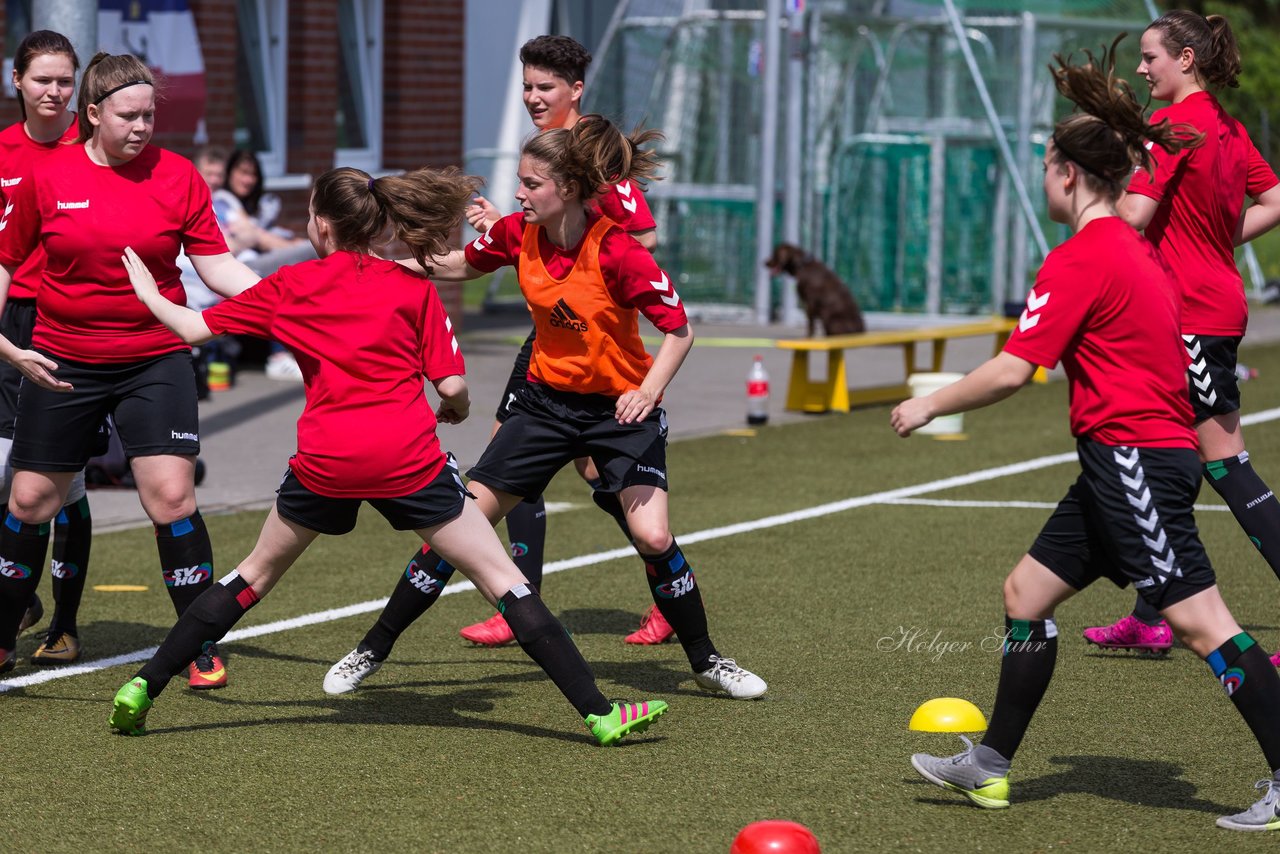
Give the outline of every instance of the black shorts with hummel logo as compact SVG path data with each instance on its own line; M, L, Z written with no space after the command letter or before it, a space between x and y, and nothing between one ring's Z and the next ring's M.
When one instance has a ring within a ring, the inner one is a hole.
M1193 424L1198 424L1216 415L1228 414L1240 410L1240 392L1236 371L1240 336L1231 337L1184 334L1183 339L1191 363L1188 369L1188 391L1194 414Z
M29 381L21 384L11 461L12 468L48 472L73 472L80 471L98 450L100 427L110 413L127 457L166 455L196 456L200 450L196 384L189 350L184 349L135 363L113 364L85 364L46 353L59 366L54 375L74 386L71 391L52 391Z
M591 457L599 472L603 491L616 492L629 486L648 485L667 490L666 451L667 427L665 411L659 406L643 421L622 426L615 418L616 399L602 395L561 392L531 381L517 392L505 420L474 467L466 473L469 478L497 490L521 497L539 496L561 467L580 457Z
M1146 601L1159 611L1213 585L1216 578L1195 526L1193 506L1201 484L1201 465L1195 449L1116 447L1080 439L1077 448L1082 471L1042 529L1028 553L1078 591L1103 576L1122 587L1132 583Z

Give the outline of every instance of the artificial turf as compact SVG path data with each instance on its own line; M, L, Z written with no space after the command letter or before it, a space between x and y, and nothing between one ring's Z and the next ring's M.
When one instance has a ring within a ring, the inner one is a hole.
M1064 383L1053 383L965 417L967 442L895 438L884 407L672 445L672 525L697 573L717 645L771 683L766 699L736 703L698 690L678 645L635 649L620 642L649 602L638 559L611 560L548 575L544 596L578 641L608 696L667 699L672 711L644 735L608 749L596 747L568 704L516 647L492 651L467 646L455 629L489 613L474 591L445 597L398 644L391 661L353 696L327 697L319 687L326 669L354 646L374 617L371 613L227 643L231 686L198 694L176 680L151 711L146 738L114 736L106 726L112 694L137 665L122 665L0 693L5 766L4 850L41 852L116 849L232 851L322 850L722 852L749 821L784 817L810 826L827 851L1106 850L1140 847L1198 851L1258 848L1275 840L1218 830L1212 819L1253 802L1252 782L1268 774L1257 746L1206 667L1184 648L1159 661L1099 653L1080 640L1079 629L1123 615L1133 597L1103 581L1063 606L1058 615L1062 636L1055 680L1014 765L1010 810L985 812L919 779L907 761L912 751L955 752L957 737L908 731L906 723L917 704L939 695L968 698L990 713L1000 661L990 639L1002 624L1000 581L1034 537L1048 510L874 503L795 521L716 529L1070 451ZM355 534L319 541L241 626L254 626L386 596L415 545L366 508ZM158 644L173 618L158 577L150 530L98 535L88 583L147 585L145 593L87 592L79 623L88 662ZM1277 582L1226 512L1202 512L1198 519L1229 605L1267 648L1280 646ZM549 561L620 547L620 535L572 476L563 476L547 497L577 507L549 518ZM1076 474L1071 462L914 497L1053 503ZM262 513L209 517L219 569L228 569L251 548ZM1261 376L1243 387L1246 414L1280 406L1280 347L1244 351ZM1280 484L1280 420L1245 428L1261 476ZM30 634L18 644L24 660L37 643Z

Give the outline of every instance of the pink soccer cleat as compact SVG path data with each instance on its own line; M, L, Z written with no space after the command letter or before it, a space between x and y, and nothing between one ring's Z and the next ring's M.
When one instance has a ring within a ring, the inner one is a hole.
M642 618L639 629L623 638L625 642L631 644L652 645L661 644L674 637L674 630L665 619L655 604L650 606Z
M486 620L460 629L459 634L465 639L479 645L494 647L506 645L516 640L514 634L502 614L496 613Z
M1172 646L1172 633L1168 623L1162 620L1156 627L1147 625L1131 615L1127 615L1113 625L1087 628L1083 631L1084 638L1102 649L1119 650L1129 650L1167 655Z

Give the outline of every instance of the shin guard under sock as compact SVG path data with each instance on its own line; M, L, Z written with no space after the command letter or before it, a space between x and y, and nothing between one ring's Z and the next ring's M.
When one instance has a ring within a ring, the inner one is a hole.
M1280 578L1280 502L1253 469L1248 452L1244 451L1239 456L1207 462L1204 467L1207 482L1227 504L1241 527L1262 555L1275 574Z
M81 497L78 501L63 507L55 519L51 564L52 588L56 604L50 627L51 631L61 631L77 637L77 616L85 585L92 538L92 524L89 503L86 497Z
M616 493L608 492L603 490L603 482L598 478L587 481L592 490L592 499L598 507L612 517L630 544L634 542L622 505L620 496Z
M1007 760L1011 761L1052 678L1058 644L1056 623L1051 619L1030 621L1012 619L1006 616L1006 633L995 705L987 732L981 743Z
M1163 622L1163 618L1157 609L1143 598L1140 594L1136 598L1132 616L1148 626L1156 626Z
M388 657L394 644L401 634L437 600L441 592L451 579L454 569L450 564L434 555L425 543L412 557L374 625L357 647L360 651L373 651L375 660L381 661Z
M546 537L546 513L544 501L540 496L535 502L521 501L505 516L512 560L525 578L537 589L541 590Z
M0 528L0 649L12 650L16 647L17 629L37 587L42 573L49 537L50 525L46 523L37 525L22 523L11 514L6 512L3 524Z
M1273 773L1280 771L1280 676L1267 655L1248 633L1241 632L1218 648L1205 659L1256 738Z
M687 656L694 671L699 673L711 668L710 656L719 654L710 640L704 605L691 568L675 540L663 554L655 556L642 555L653 599L663 617L672 627Z
M217 583L211 585L185 609L155 654L136 675L147 680L147 695L153 699L161 693L171 678L197 658L208 644L218 642L258 600L257 594L239 575L237 571L233 571Z
M201 515L198 510L189 517L155 527L157 545L164 583L179 618L198 597L212 586L213 558L211 542Z
M548 610L536 591L527 585L519 584L502 596L498 603L498 608L511 628L520 646L531 659L538 663L582 717L607 714L613 706L599 691L589 666L561 623Z

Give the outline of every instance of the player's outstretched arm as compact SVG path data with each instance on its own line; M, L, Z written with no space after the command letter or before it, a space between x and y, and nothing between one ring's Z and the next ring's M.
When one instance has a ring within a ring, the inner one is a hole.
M437 420L442 423L455 424L459 423L466 419L469 413L470 401L468 387L463 377L459 375L451 375L441 379L431 381L441 399L441 403L436 413Z
M904 438L937 417L981 408L1010 396L1030 380L1037 366L1021 358L1002 351L959 381L923 397L908 399L897 406L891 414L891 425L897 434Z
M131 247L127 247L122 258L137 296L161 323L172 331L187 344L199 344L209 341L214 337L203 319L201 313L173 303L161 294L150 271Z
M215 255L193 255L189 257L197 273L210 289L224 298L231 298L256 284L261 277L228 252Z

